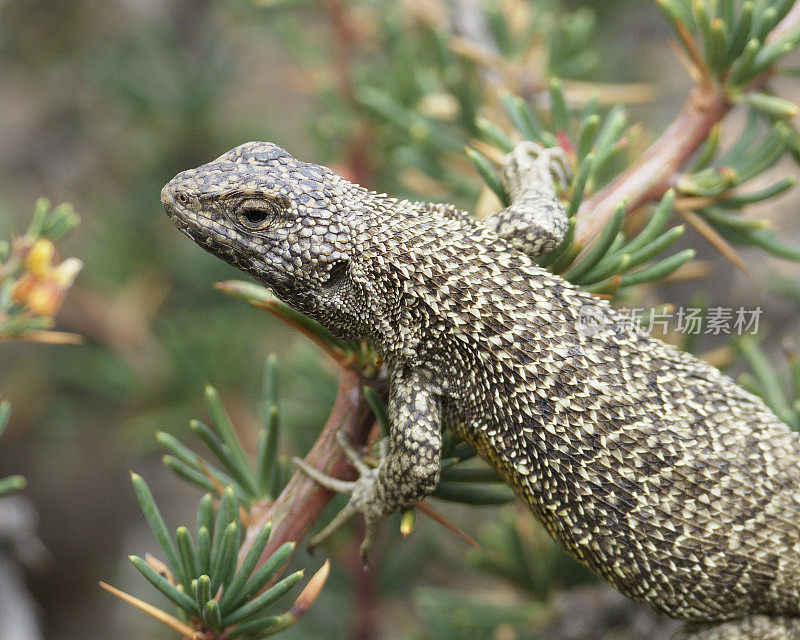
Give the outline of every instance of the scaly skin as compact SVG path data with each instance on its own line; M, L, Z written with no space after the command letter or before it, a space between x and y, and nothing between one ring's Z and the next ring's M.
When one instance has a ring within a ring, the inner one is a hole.
M553 247L565 229L552 175L567 170L557 151L521 147L507 160L506 182L513 195L512 206L481 223L450 206L401 201L367 191L323 167L298 161L271 143L247 143L200 167L177 175L163 190L161 199L175 224L201 246L257 278L280 298L345 339L367 339L384 355L391 377L389 409L392 429L386 457L356 482L335 485L353 494L344 515L359 511L367 519L366 551L382 516L422 499L438 482L442 425L469 442L502 476L565 549L621 592L667 615L690 622L681 639L800 639L800 440L762 402L709 365L637 330L611 307L536 265L530 257Z

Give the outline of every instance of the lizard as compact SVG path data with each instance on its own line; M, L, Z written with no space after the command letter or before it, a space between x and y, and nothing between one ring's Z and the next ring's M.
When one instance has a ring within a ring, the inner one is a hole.
M536 264L536 258L558 245L568 225L558 193L570 171L563 152L523 142L508 156L501 174L512 199L509 207L480 220L451 205L400 200L355 185L326 167L297 160L276 144L251 141L206 164L180 173L161 190L164 208L179 230L209 251L268 286L276 296L345 340L367 340L383 357L390 376L388 406L390 430L379 465L370 469L342 438L343 448L361 474L353 483L330 478L309 467L303 469L328 488L349 493L351 499L325 532L357 512L367 522L362 552L365 556L384 516L422 500L438 483L443 426L465 440L492 466L566 551L619 591L665 615L687 621L676 637L682 640L800 640L800 439L761 402L712 366L647 334L611 305Z

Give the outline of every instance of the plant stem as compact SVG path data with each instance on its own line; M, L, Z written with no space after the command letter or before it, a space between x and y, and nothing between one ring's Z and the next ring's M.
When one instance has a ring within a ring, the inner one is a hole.
M725 96L723 88L710 86L700 83L695 86L677 116L658 139L651 145L639 159L604 188L582 202L577 214L575 240L577 244L589 245L598 236L611 217L616 206L623 200L628 199L627 211L633 211L647 202L658 201L669 188L685 163L707 138L712 127L726 116L733 106ZM800 26L800 3L798 3L772 31L766 41L772 42ZM769 69L754 82L752 86L763 86L771 73Z
M348 440L355 448L364 445L375 421L374 416L363 398L363 386L366 382L359 373L349 368L343 368L335 401L323 430L305 459L308 464L333 477L350 480L356 477L335 437L339 429L344 430ZM263 525L272 520L273 530L260 563L285 542L302 540L311 528L333 495L330 491L322 487L299 470L292 478L278 497L271 504L256 503L251 510L253 520L240 551L239 562L243 559ZM379 384L369 379L370 386Z

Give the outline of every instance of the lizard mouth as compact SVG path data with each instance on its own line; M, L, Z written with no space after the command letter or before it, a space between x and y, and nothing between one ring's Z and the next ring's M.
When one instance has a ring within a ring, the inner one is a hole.
M161 194L161 202L164 209L170 219L177 228L184 234L197 242L196 238L192 233L193 227L187 218L186 212L179 202L177 201L170 188L171 182L163 187Z
M164 207L165 211L173 222L178 223L183 219L178 214L178 208L177 203L170 189L170 184L168 183L162 188L160 197L163 208Z

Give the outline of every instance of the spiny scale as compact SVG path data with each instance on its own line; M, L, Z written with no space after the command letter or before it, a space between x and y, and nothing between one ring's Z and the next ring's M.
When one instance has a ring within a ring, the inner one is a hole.
M567 168L558 152L527 147L516 150L506 165L506 182L513 194L512 206L480 224L453 206L400 201L370 192L317 165L300 162L271 143L248 143L197 169L179 174L161 193L166 209L178 226L199 244L270 286L278 296L344 338L367 338L384 354L392 379L389 407L392 427L388 453L377 470L348 487L353 494L348 510L366 516L368 549L378 520L390 512L423 498L438 482L441 425L451 427L496 468L552 534L571 553L617 589L667 615L690 621L681 639L800 639L800 440L756 398L714 368L639 331L611 307L539 267L528 257L555 246L566 228L553 181Z

